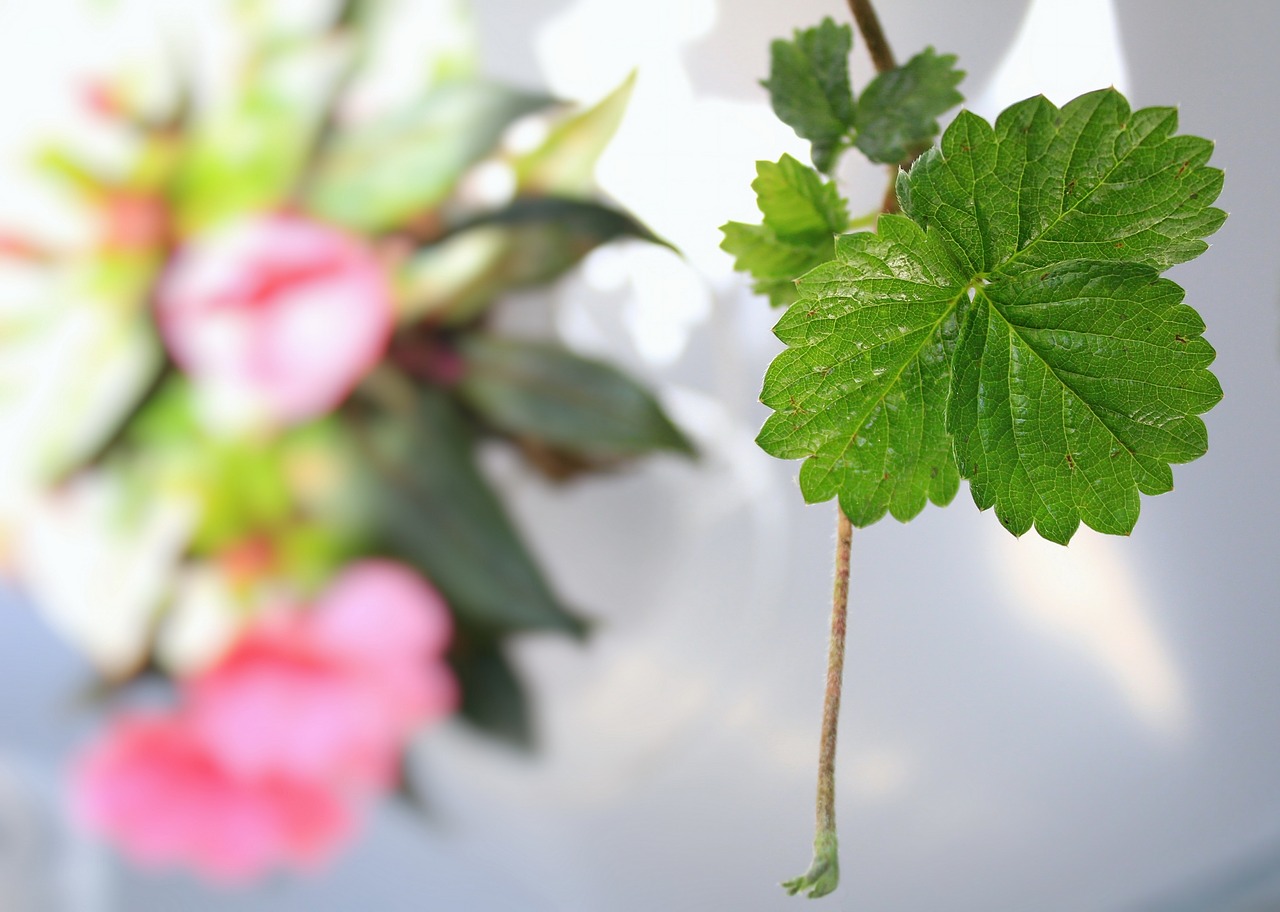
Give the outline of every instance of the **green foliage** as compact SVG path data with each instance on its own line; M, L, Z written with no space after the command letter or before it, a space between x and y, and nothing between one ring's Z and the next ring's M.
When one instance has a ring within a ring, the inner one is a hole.
M856 146L872 161L895 165L927 147L940 129L936 118L963 101L963 97L956 89L965 73L955 68L956 56L938 55L931 46L910 59L904 66L876 75L858 97L856 121L857 127Z
M531 749L535 743L529 702L523 685L502 648L496 642L476 646L464 643L454 652L453 663L462 693L461 716L476 728L521 749Z
M346 56L306 41L271 46L267 43L251 47L249 57L255 62L239 75L238 92L185 124L179 163L174 178L173 197L178 225L183 233L203 232L224 221L279 207L290 197L306 164L323 120L326 92L339 83Z
M818 27L796 31L792 41L776 40L771 44L771 71L769 79L762 83L769 92L774 112L801 137L811 141L813 164L824 173L830 173L847 142L847 136L855 121L855 104L848 73L848 59L852 46L852 29L847 25L836 25L832 19L826 17Z
M586 625L571 613L551 591L498 498L476 466L473 434L453 400L439 388L396 389L397 406L385 420L363 422L357 430L371 472L370 489L380 525L391 549L418 566L439 589L462 622L478 630L494 633L540 629L582 634Z
M463 339L459 348L466 368L457 389L461 398L491 426L520 439L527 439L590 459L626 457L664 449L692 453L692 446L665 414L650 394L625 374L602 362L582 358L552 344L474 334Z
M762 399L775 411L760 433L759 444L776 456L807 459L799 479L807 501L836 497L855 525L868 525L888 512L905 521L931 501L943 505L955 494L957 469L982 510L993 506L1000 521L1017 535L1034 526L1045 538L1066 543L1081 521L1100 531L1127 534L1139 515L1138 493L1157 494L1172 488L1170 465L1198 458L1208 446L1201 414L1217 403L1222 390L1207 368L1214 356L1196 312L1182 304L1183 291L1159 272L1199 254L1226 215L1211 206L1222 185L1221 171L1206 167L1212 145L1205 139L1174 135L1176 113L1163 107L1132 111L1119 93L1108 89L1082 96L1059 110L1040 96L1010 107L992 125L965 112L897 184L904 216L882 216L877 232L841 237L834 260L801 280L799 297L775 331L788 346L767 372Z
M757 178L752 184L764 220L760 226L730 221L723 228L722 249L735 256L735 268L749 272L756 280L753 290L768 295L773 306L790 304L796 297L795 278L831 259L834 254L834 236L850 227L846 205L833 184L822 180L819 175L790 156L785 154L777 163L757 162Z
M796 31L793 41L776 40L771 46L771 77L762 83L770 94L772 106L778 117L811 143L811 158L817 170L831 174L843 150L855 145L873 161L896 165L928 145L939 130L937 118L963 100L956 87L965 74L954 67L955 55L938 55L929 47L902 66L877 75L855 101L848 74L848 58L852 45L852 30L847 26L838 26L828 17L818 27Z
M813 857L810 867L804 874L780 884L791 897L802 893L813 900L831 894L837 888L839 881L838 839L834 830L820 830L815 837Z
M631 215L597 202L553 197L518 197L504 208L481 214L449 228L442 239L425 247L406 264L399 278L399 295L402 300L402 318L424 317L448 325L468 323L485 311L504 293L546 283L561 276L598 246L624 237L666 244Z

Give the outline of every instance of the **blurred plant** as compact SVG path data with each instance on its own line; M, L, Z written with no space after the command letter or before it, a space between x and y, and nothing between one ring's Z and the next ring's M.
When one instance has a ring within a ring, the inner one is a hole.
M852 527L867 527L889 514L906 523L931 503L947 506L965 477L975 502L1017 536L1034 527L1046 539L1066 544L1082 522L1103 533L1130 534L1139 516L1139 497L1172 490L1172 464L1194 461L1208 449L1203 414L1222 398L1202 320L1163 272L1202 253L1226 214L1212 206L1222 187L1223 172L1207 166L1212 142L1174 134L1178 116L1172 108L1133 109L1115 88L1085 94L1058 108L1040 95L1008 107L992 124L963 110L933 146L940 117L962 100L954 57L928 48L898 66L870 0L848 3L878 73L855 99L847 69L854 31L830 19L771 45L771 76L765 83L776 115L811 143L812 169L786 155L777 163L759 162L755 188L763 223L725 225L723 246L774 305L788 305L774 332L787 346L767 371L760 400L773 411L756 440L770 455L804 460L798 486L808 503L837 499L837 544L812 863L806 873L783 884L789 893L819 897L835 891L839 878L835 809L835 753L845 641ZM881 210L853 220L835 184L823 179L853 147L892 170ZM875 230L845 233L860 224Z
M215 876L254 874L275 863L324 857L349 830L359 799L392 786L410 728L453 710L489 733L522 745L531 740L527 698L505 652L511 636L533 630L583 636L588 624L556 595L476 461L480 446L491 439L516 448L534 468L560 480L660 451L691 454L689 442L635 379L553 343L496 334L489 315L506 293L555 281L595 247L623 237L663 244L636 219L597 197L591 171L622 116L631 81L584 112L479 78L464 50L440 47L427 88L404 105L357 110L351 98L372 53L378 6L346 0L320 25L281 27L259 3L240 4L243 45L230 92L200 92L184 78L160 94L123 79L90 85L85 101L126 152L110 165L70 147L46 147L38 167L70 192L90 229L84 244L67 246L12 231L0 236L4 267L46 283L41 305L0 314L0 418L10 430L0 508L0 547L38 606L97 663L112 690L143 675L173 678L182 696L176 711L120 716L82 766L81 794L88 816L140 858L190 863ZM514 125L532 122L544 138L516 152L503 140Z

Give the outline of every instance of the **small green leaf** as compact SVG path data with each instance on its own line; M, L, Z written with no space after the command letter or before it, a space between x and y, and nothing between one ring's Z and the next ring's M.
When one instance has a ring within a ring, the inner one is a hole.
M359 432L372 473L371 486L380 525L391 547L420 568L440 590L458 617L476 629L497 632L517 630L550 629L582 634L586 627L553 594L493 490L476 467L473 437L454 403L445 392L432 388L414 388L415 403L389 419L362 426Z
M866 86L857 101L857 133L855 144L872 161L890 164L897 164L930 145L940 129L936 118L964 100L955 87L964 78L964 72L956 68L954 55L938 55L930 46L898 68L879 74Z
M1163 107L1132 111L1119 92L1104 90L1079 97L1060 110L1039 96L1010 107L992 125L964 112L897 183L904 216L882 216L878 233L842 237L835 260L801 281L801 297L781 319L776 332L789 346L769 368L762 399L776 411L760 433L761 446L780 457L807 457L799 482L811 502L837 496L853 523L866 526L888 511L906 520L928 499L945 503L954 476L937 464L950 434L955 463L981 509L993 506L1000 521L1017 535L1033 526L1047 539L1066 543L1081 521L1102 532L1128 533L1137 520L1140 493L1157 494L1172 488L1170 465L1198 458L1208 445L1201 414L1218 402L1222 390L1208 368L1214 356L1197 313L1182 304L1183 291L1158 273L1199 254L1226 215L1211 206L1222 186L1222 172L1206 166L1212 147L1206 139L1174 135L1176 113Z
M462 693L461 716L478 730L522 749L531 749L535 741L529 704L525 689L505 653L497 643L462 651L452 659Z
M802 875L780 884L790 896L804 894L811 899L821 898L834 892L839 883L838 840L835 831L819 831L815 837L813 856L809 869Z
M821 172L828 173L833 169L839 154L847 145L850 131L855 125L855 104L849 80L848 60L852 47L852 29L847 25L838 25L829 17L813 28L796 31L793 41L775 40L771 46L771 76L761 84L769 91L774 112L801 137L811 142L813 163Z
M356 230L371 232L385 230L417 214L435 208L448 197L465 171L493 149L505 128L516 118L552 103L550 98L513 91L499 85L481 82L456 82L438 86L418 105L340 136L320 163L308 204L317 214Z
M580 357L556 345L477 334L464 338L459 346L466 368L457 390L462 399L492 426L508 434L594 457L632 456L656 450L672 450L691 454L692 445L667 417L653 397L637 383L610 365Z
M834 253L834 236L847 229L849 222L845 202L839 195L834 184L822 180L816 172L785 154L777 163L757 162L757 177L752 185L757 195L757 203L763 215L763 224L756 226L732 221L721 228L725 236L720 247L735 257L735 268L750 273L756 280L754 290L767 295L774 306L787 305L796 299L794 278L831 259Z
M556 124L539 147L513 161L519 193L529 195L548 195L564 197L580 197L589 195L594 187L594 169L597 161L617 130L630 100L636 77L634 71L620 85L594 106L571 116Z

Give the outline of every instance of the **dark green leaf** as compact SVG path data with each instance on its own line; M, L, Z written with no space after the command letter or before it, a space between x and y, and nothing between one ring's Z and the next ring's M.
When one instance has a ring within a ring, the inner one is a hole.
M594 248L619 238L630 237L662 244L667 244L630 215L599 203L549 197L516 199L509 207L478 216L450 228L447 237L421 251L406 265L401 281L405 315L455 325L473 320L504 293L549 282L566 272Z
M847 146L848 136L855 123L855 104L848 75L848 59L852 46L852 29L846 25L837 25L827 17L818 27L796 31L793 41L777 40L771 44L771 76L761 84L769 91L774 112L800 136L811 141L813 163L821 172L830 173L841 150Z
M452 399L440 389L415 389L416 403L390 419L362 425L362 437L373 474L373 493L382 528L390 546L424 571L463 621L479 629L494 631L550 629L582 634L585 627L551 591L491 487L476 467L473 437Z
M631 456L659 449L691 453L692 445L671 422L653 397L633 380L608 364L583 358L555 345L477 334L463 338L460 349L466 368L457 393L491 425L504 433L591 456Z
M480 82L454 82L441 85L415 107L340 136L321 161L307 204L321 216L361 231L381 231L443 203L467 169L493 150L504 129L516 118L552 103L550 98L517 92L499 85Z
M965 74L955 67L956 57L952 55L937 55L931 47L916 55L903 66L877 75L866 87L857 100L857 134L855 144L872 161L896 165L928 146L939 132L937 117L963 101L963 96L955 89Z
M502 649L497 644L466 651L453 659L462 693L461 716L481 731L522 749L532 749L534 736L528 701L524 687Z
M1159 272L1198 255L1225 216L1211 205L1221 188L1222 172L1206 167L1212 145L1204 139L1173 135L1177 115L1170 109L1131 110L1119 92L1105 90L1080 97L1060 110L1039 97L1006 109L993 126L965 112L897 184L906 218L883 216L878 232L840 239L837 260L802 281L800 298L779 323L778 334L791 347L773 363L762 398L777 412L762 430L761 445L780 456L807 457L800 486L810 501L837 496L855 524L867 525L888 510L905 519L923 504L925 478L935 481L943 415L959 469L981 509L993 506L1000 521L1017 535L1034 526L1044 537L1065 543L1081 521L1103 532L1128 533L1138 518L1139 493L1157 494L1172 488L1170 464L1194 460L1208 445L1201 415L1221 398L1200 316L1181 303L1183 291Z
M791 303L796 297L794 279L830 259L834 253L834 237L848 228L848 218L845 203L832 183L823 181L816 172L785 154L777 163L757 162L757 179L752 183L763 218L762 226L731 222L721 228L725 236L721 248L735 256L735 268L750 273L756 280L753 287L757 292L768 295L772 304L778 306Z

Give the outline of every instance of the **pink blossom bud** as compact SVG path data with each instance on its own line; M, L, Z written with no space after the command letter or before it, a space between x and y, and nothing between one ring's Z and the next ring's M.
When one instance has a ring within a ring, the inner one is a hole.
M357 240L333 228L297 216L275 215L235 224L211 236L190 242L178 255L158 288L158 319L167 347L180 367L221 401L235 401L247 410L257 409L270 421L288 423L320 415L338 405L385 351L393 325L393 310L388 280L373 253Z

